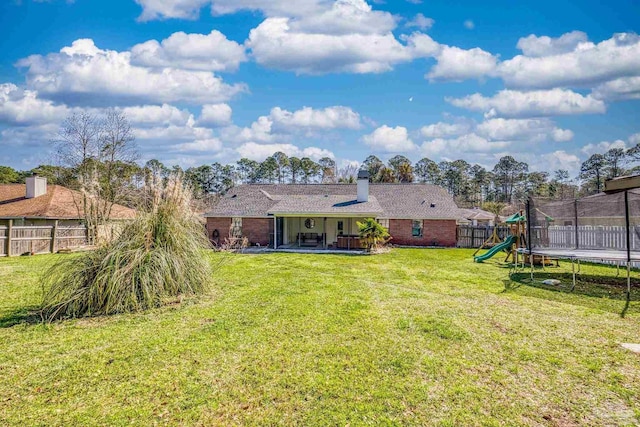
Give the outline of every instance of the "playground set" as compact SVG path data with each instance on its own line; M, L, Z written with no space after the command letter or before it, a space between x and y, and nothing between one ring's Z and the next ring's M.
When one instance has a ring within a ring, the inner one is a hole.
M492 235L473 253L475 263L481 263L492 258L501 252L507 254L503 262L509 262L510 258L513 264L518 264L519 261L518 256L521 249L527 248L527 219L522 210L505 219L505 224L508 225L510 234L503 240L498 236L498 227L494 227ZM539 256L533 255L533 261L534 265L548 265L552 261L544 256ZM523 262L530 263L530 256L525 256ZM477 254L484 249L489 249L483 254L479 255ZM546 216L549 221L553 221L553 218Z
M531 280L534 281L534 265L540 265L544 267L562 259L572 262L572 291L576 285L576 275L580 273L580 260L615 266L619 276L621 266L626 266L627 300L631 295L631 269L640 267L640 183L640 176L634 176L605 183L605 192L579 199L565 200L547 200L540 198L528 198L525 210L511 216L505 222L509 227L510 233L502 242L495 228L493 234L474 254L474 262L483 262L502 252L507 254L504 263L510 260L515 272L529 264ZM489 247L488 252L478 255L481 250Z

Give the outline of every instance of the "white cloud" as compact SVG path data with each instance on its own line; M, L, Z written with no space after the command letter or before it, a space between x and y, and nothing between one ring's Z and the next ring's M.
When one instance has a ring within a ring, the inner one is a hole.
M266 67L291 71L301 74L320 74L333 72L376 73L392 70L394 64L410 61L413 57L411 52L395 38L392 33L378 34L369 34L353 33L341 35L302 32L293 30L289 18L268 18L252 31L246 44L251 50L256 62Z
M310 13L314 13L327 8L332 3L328 0L271 0L267 1L261 0L134 0L144 9L138 20L145 21L170 18L189 19L196 19L199 15L201 9L206 6L210 6L213 15L221 15L233 13L242 10L260 11L269 16L300 16Z
M192 121L184 125L174 125L151 127L138 127L134 128L134 134L137 140L149 140L160 144L171 143L178 141L191 141L213 139L213 134L212 129L195 126Z
M207 104L203 105L200 117L198 119L198 124L201 125L217 127L220 126L230 125L232 121L232 108L227 104L222 103L220 104Z
M440 122L426 126L423 126L420 130L421 135L426 138L441 138L445 137L461 135L468 132L470 128L468 124L460 123L454 123L456 124L441 122Z
M59 128L57 124L36 124L28 126L10 127L4 129L0 129L0 147L4 147L0 152L0 161L4 164L12 165L17 168L32 168L39 164L51 164L55 154L51 140ZM8 150L6 147L12 147Z
M322 130L326 131L338 129L349 129L353 130L361 128L360 115L348 107L340 106L333 106L322 109L315 109L307 107L291 112L278 107L273 108L268 116L261 116L248 127L241 128L236 126L230 126L221 130L225 140L240 142L256 142L266 143L289 138L295 133L306 132L306 136L314 136L314 132Z
M321 13L304 15L300 20L291 20L291 28L294 32L317 33L339 35L356 34L386 34L393 30L396 26L397 18L387 12L373 10L371 6L364 0L338 0L334 2L331 8Z
M406 23L406 27L416 27L422 30L426 30L431 28L435 23L434 19L425 16L421 13L418 13L414 18Z
M557 142L566 142L572 140L574 136L574 132L570 130L555 128L552 134L552 138Z
M315 109L308 107L292 112L276 107L272 109L269 117L274 122L277 127L288 129L296 128L307 129L359 129L361 126L359 114L347 107L341 106L334 106L323 109Z
M423 142L421 149L424 155L447 157L462 157L475 162L480 161L473 156L481 154L495 153L517 143L521 145L534 143L537 147L540 142L551 141L565 141L573 138L573 131L558 128L551 119L515 119L493 118L478 124L472 122L451 124L440 122L433 125L423 127L420 132L427 140Z
M150 105L126 107L121 109L122 113L126 116L130 123L135 126L144 126L142 127L169 125L182 126L186 125L193 120L192 114L186 109L181 110L174 106L166 104L160 106Z
M559 169L563 169L568 171L571 177L578 175L582 161L578 155L562 150L557 150L549 153L522 153L517 156L518 160L528 163L530 171L540 171L551 172Z
M210 72L194 71L166 68L155 72L147 68L131 65L131 53L98 49L90 38L73 41L72 46L63 48L60 52L47 55L33 55L18 62L19 67L27 67L27 86L38 91L40 95L63 101L68 104L84 104L117 101L121 103L158 102L177 102L198 103L224 101L247 89L241 84L229 85Z
M578 43L571 52L563 53L550 56L534 57L519 55L500 64L497 73L504 81L507 86L529 88L549 88L570 86L575 87L588 87L615 79L640 75L640 37L633 33L620 33L597 44L586 42ZM538 50L545 51L538 46Z
M374 10L363 0L337 0L330 8L316 15L307 15L298 18L285 15L268 18L250 32L249 38L245 44L259 64L271 68L293 71L299 74L322 74L334 72L367 73L378 73L391 70L397 64L411 61L416 58L431 56L440 51L439 45L426 35L421 33L400 36L399 41L392 32L396 27L398 18L386 12ZM422 20L421 25L427 22Z
M278 143L272 144L258 144L254 142L248 142L235 149L241 157L245 157L257 161L261 161L279 151L283 152L289 156L304 157L308 157L316 161L324 157L336 158L335 156L331 151L316 147L301 148L295 145Z
M475 24L474 21L470 20L465 20L463 24L465 28L471 30L475 28Z
M590 95L584 96L578 93L564 89L554 89L543 91L531 91L523 92L511 90L502 90L492 97L485 97L478 93L461 98L445 98L447 102L457 107L485 113L487 117L529 117L563 115L603 113L607 110L603 101L595 99Z
M412 58L423 58L434 57L440 53L443 47L426 34L418 32L415 32L409 36L405 35L401 36L401 39L406 42L406 44Z
M240 128L236 126L232 126L222 129L221 131L225 140L238 141L256 141L265 143L275 141L276 136L272 134L273 121L268 116L260 116L256 121L252 123L250 127Z
M200 9L210 2L207 0L135 0L144 10L138 20L144 21L168 18L193 19L198 18Z
M476 129L476 133L479 135L495 141L504 141L523 140L531 142L552 139L557 142L569 140L573 138L573 132L569 130L560 129L556 127L552 121L548 119L515 119L494 118L485 121L479 124Z
M582 147L581 151L585 156L590 156L597 153L602 154L611 149L615 148L619 148L626 149L627 147L625 141L618 139L620 140L608 141L602 141L598 143L594 143L588 144Z
M235 71L242 62L246 61L245 50L243 46L234 41L228 40L225 35L218 31L214 30L209 34L187 34L183 32L177 32L160 42L152 40L133 46L131 50L131 64L147 67L163 68L167 67L208 71Z
M452 139L438 138L423 142L420 148L423 155L430 156L459 156L460 154L479 153L484 153L502 149L510 145L510 141L492 141L475 133L470 133Z
M541 57L561 54L570 52L577 48L580 44L589 41L586 33L579 31L573 31L564 34L557 38L553 38L546 36L539 37L533 34L519 39L517 46L527 57Z
M377 151L393 153L412 151L417 147L409 137L407 128L399 126L394 128L384 125L375 130L371 133L362 137L363 142L372 149Z
M175 150L181 152L192 152L196 153L205 152L216 152L220 151L223 147L223 143L219 139L215 138L211 138L209 139L205 139L193 141L193 142L178 144L172 147Z
M492 74L496 69L498 58L495 56L479 48L475 48L467 50L452 46L442 45L440 53L436 55L437 63L426 76L431 81L445 80L452 81L460 81L475 78L481 78Z
M638 133L631 135L629 138L629 143L633 146L639 144L640 144L640 133Z
M39 99L36 91L26 90L22 90L15 85L10 83L0 84L0 123L5 123L10 125L25 126L58 122L64 119L71 111L66 105L57 105L50 101Z
M593 91L593 96L598 99L607 100L615 100L640 99L640 76L634 77L624 77L604 83L595 87Z

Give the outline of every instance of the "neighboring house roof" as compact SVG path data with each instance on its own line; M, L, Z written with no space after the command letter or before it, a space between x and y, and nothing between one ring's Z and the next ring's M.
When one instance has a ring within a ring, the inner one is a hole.
M482 221L490 221L495 220L496 215L492 213L478 208L472 209L460 209L461 213L461 218L463 218L471 221L475 220Z
M452 197L443 188L428 184L369 184L369 203L356 203L357 185L352 184L252 184L238 186L231 189L205 216L210 217L264 217L275 214L295 213L316 214L328 213L325 209L331 209L330 213L358 214L374 214L381 218L404 219L460 219L460 212ZM345 204L342 206L334 206L341 203Z
M80 192L56 185L48 185L46 193L38 197L26 199L26 186L22 184L1 184L0 189L0 218L36 218L59 219L79 219L83 217L82 201ZM135 217L135 210L117 204L112 207L111 219L126 219Z

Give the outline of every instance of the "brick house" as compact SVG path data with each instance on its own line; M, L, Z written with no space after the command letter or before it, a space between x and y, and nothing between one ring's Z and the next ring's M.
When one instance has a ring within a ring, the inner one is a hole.
M34 176L26 179L26 184L0 184L0 226L8 225L10 221L14 226L48 226L57 223L61 225L79 225L83 223L82 195L77 191L58 185L47 185L47 178ZM114 220L127 220L135 217L135 210L114 203L110 217Z
M452 247L456 245L456 224L461 214L453 199L443 188L428 184L370 184L367 171L360 171L357 184L271 184L242 185L232 188L206 215L208 235L214 244L221 244L229 235L246 237L252 245L282 248L352 249L360 247L356 222L366 218L375 218L390 231L393 244L407 246L437 246Z

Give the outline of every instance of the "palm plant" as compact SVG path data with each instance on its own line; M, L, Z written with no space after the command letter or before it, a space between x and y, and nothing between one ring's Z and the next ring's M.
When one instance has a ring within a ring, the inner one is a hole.
M52 266L43 278L44 296L42 306L43 318L50 321L59 318L104 315L141 310L159 306L168 300L182 295L199 294L206 291L211 277L211 267L202 250L210 246L202 226L190 207L192 193L184 186L181 175L173 175L168 180L153 179L146 189L144 205L135 219L124 227L118 236L95 251L86 253L77 257L63 259Z
M387 242L391 237L387 229L379 223L374 218L367 218L360 222L356 222L359 230L359 237L365 244L367 250L370 251Z

